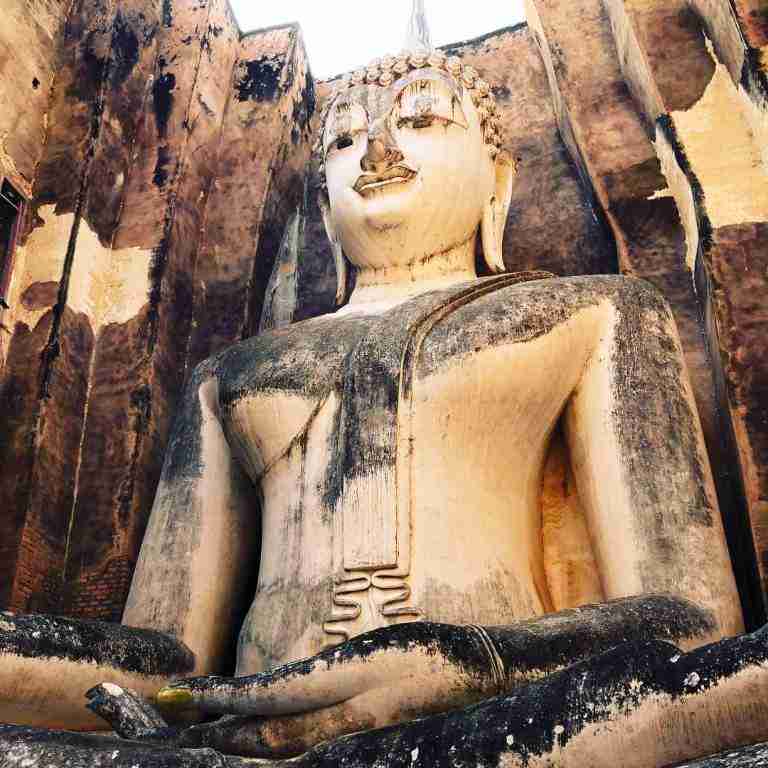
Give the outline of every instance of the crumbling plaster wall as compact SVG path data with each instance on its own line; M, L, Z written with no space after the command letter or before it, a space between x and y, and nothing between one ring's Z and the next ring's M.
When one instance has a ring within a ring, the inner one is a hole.
M13 609L52 611L119 619L160 471L166 439L186 374L200 359L251 333L271 266L268 239L302 189L294 170L306 165L313 90L298 29L291 25L241 36L226 0L75 0L61 15L59 36L51 35L51 74L40 87L49 97L32 128L20 122L14 128L17 144L36 148L22 190L30 200L30 218L20 248L2 324L8 329L0 391L0 454L6 470L0 478L0 502L3 508L0 601ZM44 3L19 4L19 14L30 28L47 21ZM0 46L12 46L10 28L0 28Z
M73 0L71 5L20 1L14 6L29 28L39 25L54 44L40 46L39 105L3 137L17 168L27 168L20 187L32 200L32 219L18 257L2 352L8 358L0 382L1 459L15 470L0 477L0 502L8 512L0 523L0 601L7 605L113 618L118 617L156 484L165 441L185 375L197 361L255 331L284 223L301 199L312 132L317 131L314 88L297 30L287 26L241 37L225 0ZM504 244L509 269L544 268L563 275L618 271L650 279L670 301L680 327L745 605L758 621L768 589L768 420L765 377L766 201L766 11L750 0L528 0L528 23L450 46L494 83L510 151L520 166ZM308 173L308 213L294 267L299 276L295 320L333 309L335 275L315 198L317 174ZM321 83L316 100L326 99L331 87ZM0 29L0 55L10 44Z
M37 165L41 159L46 131L46 118L56 67L56 50L72 0L4 0L2 11L3 17L0 39L0 101L3 105L0 115L0 177L7 178L23 194L29 196Z
M768 186L768 79L766 54L768 11L764 3L739 0L720 6L710 0L690 0L704 28L711 57L717 61L717 73L695 110L699 114L672 114L680 163L695 194L698 233L701 292L708 294L708 336L714 357L720 359L746 498L764 598L768 593L768 363L768 312L765 297L768 293L768 229L766 225L766 190Z

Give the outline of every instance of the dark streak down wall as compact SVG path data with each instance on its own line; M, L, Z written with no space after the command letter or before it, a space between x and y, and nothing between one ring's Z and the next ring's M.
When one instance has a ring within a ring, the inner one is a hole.
M73 0L11 0L19 30L31 44L21 66L12 67L15 41L7 26L0 27L0 91L16 108L0 113L0 171L33 195L33 218L18 260L0 350L7 360L0 385L0 459L6 468L0 480L0 604L117 619L145 524L182 380L196 362L255 330L284 221L300 199L315 96L300 41L291 26L240 37L225 0ZM506 233L505 260L510 269L545 268L562 275L618 271L647 278L663 292L675 312L701 416L749 622L760 620L768 584L768 373L765 360L768 214L768 88L763 67L768 19L758 0L528 0L528 23L447 48L463 56L493 83L519 173ZM306 247L299 265L298 319L331 310L335 276L315 203L306 226Z
M276 234L303 189L300 174L307 161L313 90L298 29L290 26L240 36L226 0L156 1L75 0L69 9L59 3L20 3L17 12L28 28L51 28L38 54L49 59L25 61L24 122L6 129L15 139L2 145L24 175L21 190L32 197L29 226L17 256L9 298L12 310L3 314L5 364L0 385L0 460L6 469L0 477L0 604L19 610L44 610L119 620L161 467L164 447L185 376L200 359L245 336L256 326ZM0 27L0 88L20 89L23 84L5 77L18 55L10 53L14 28ZM38 91L45 95L37 111L25 110ZM43 83L32 91L33 76Z

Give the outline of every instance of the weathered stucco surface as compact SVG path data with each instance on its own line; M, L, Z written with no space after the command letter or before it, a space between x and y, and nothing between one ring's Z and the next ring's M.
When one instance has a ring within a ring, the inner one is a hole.
M29 199L27 220L17 252L2 323L2 458L13 470L0 479L0 497L9 513L3 517L2 603L10 607L119 619L158 478L167 436L186 373L202 358L249 334L258 324L261 301L278 241L308 155L308 124L314 97L299 31L291 25L242 37L226 1L187 3L98 0L74 0L70 3L17 3L10 10L15 23L0 30L0 87L9 95L0 122L0 173ZM26 59L16 52L25 35Z
M203 678L188 689L201 710L267 718L217 723L187 744L183 732L163 733L162 745L0 726L0 740L10 765L245 765L212 750L304 756L291 765L416 765L664 766L732 745L734 751L690 766L763 765L766 732L766 630L685 653L711 633L731 635L742 627L736 585L749 628L765 620L768 597L768 52L768 14L761 0L527 0L528 23L444 47L492 82L508 151L518 166L502 259L509 270L549 269L564 280L504 276L504 296L480 293L440 317L414 356L402 339L443 306L415 299L380 319L350 311L346 322L319 319L257 337L272 274L282 322L314 317L335 307L336 275L317 200L320 175L309 154L332 84L313 82L298 28L288 24L241 35L227 0L7 0L0 38L0 181L8 179L27 202L0 327L0 607L112 620L106 623L0 613L0 690L0 720L68 726L83 684L111 677L148 695L182 674L231 671L240 627L240 672L315 653L328 638L353 637L336 649L251 679ZM371 572L371 605L356 604L331 573L330 524L343 513L345 559L363 569L379 558L399 573ZM661 597L643 598L644 606L599 605L507 627L483 625L658 589L684 594L713 613L684 605L677 625ZM405 540L391 492L398 472L417 513ZM344 695L366 675L382 674L371 698ZM400 395L412 398L408 428L392 417ZM295 222L295 244L275 264L287 221ZM150 532L144 535L167 445L169 452ZM438 620L471 627L413 622L419 605ZM263 558L259 561L258 498L264 507ZM489 450L482 422L502 427ZM432 715L385 731L364 731L418 716ZM244 619L258 572L263 586ZM77 728L99 724L83 709ZM142 538L147 544L128 597ZM280 275L297 282L280 294ZM18 701L32 707L17 721Z
M311 79L299 32L289 25L241 36L226 0L33 0L10 0L0 39L0 172L29 200L0 329L2 427L0 501L6 511L0 523L0 601L5 605L117 619L128 587L181 389L195 363L256 331L285 222L301 203L316 112L330 88ZM587 0L575 6L556 0L528 0L528 23L448 46L492 81L510 153L519 164L503 255L508 269L543 268L564 276L618 271L650 280L672 305L690 372L748 620L761 619L768 575L768 424L764 354L768 150L768 80L765 73L766 13L757 0ZM317 174L309 174L307 205L295 262L284 267L298 283L294 320L333 309L336 276L315 198ZM590 555L582 544L566 556L572 567ZM567 477L566 466L549 477Z
M57 52L71 0L8 0L3 6L3 31L0 35L0 100L4 106L0 119L0 176L7 178L25 195L30 194L37 165L41 159L47 126L47 113L57 68Z
M746 266L750 288L721 269L729 248L748 249L760 235L758 223L764 221L766 81L758 49L745 44L745 8L704 0L594 0L574 7L551 0L530 0L528 22L542 44L560 128L573 157L595 190L615 234L621 272L645 277L661 290L672 306L681 335L708 446L744 604L756 622L764 617L765 565L759 564L759 585L754 553L764 560L765 492L760 470L765 434L765 403L760 384L765 365L751 365L749 377L735 373L734 362L763 348L763 312L753 307L754 297L764 291L765 270L756 254ZM751 308L734 313L733 305Z

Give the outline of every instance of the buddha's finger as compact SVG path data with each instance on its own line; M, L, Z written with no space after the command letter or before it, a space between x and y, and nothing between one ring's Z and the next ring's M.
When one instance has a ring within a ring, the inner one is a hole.
M487 690L492 683L489 673L488 656L472 629L425 623L411 623L380 629L360 636L309 659L289 664L264 673L238 678L200 677L177 681L157 693L157 703L164 709L196 709L206 713L254 716L270 716L294 714L332 706L351 699L369 690L413 679L433 694L446 686Z
M180 737L179 746L214 749L220 753L252 758L279 759L294 757L325 741L332 740L351 733L371 730L413 719L416 715L412 702L406 701L415 690L403 691L399 687L373 689L342 703L311 712L267 718L225 717L213 723L195 726L184 731ZM418 707L423 714L423 707Z

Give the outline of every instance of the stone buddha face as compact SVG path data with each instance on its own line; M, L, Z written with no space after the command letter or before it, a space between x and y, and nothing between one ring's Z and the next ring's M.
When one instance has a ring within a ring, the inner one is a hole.
M361 275L380 275L386 270L386 279L397 281L399 272L412 280L414 269L431 262L438 270L474 269L474 242L480 227L486 260L493 271L502 271L501 241L513 184L513 165L500 148L499 124L489 87L469 68L464 68L453 59L453 74L444 66L416 66L401 74L375 71L376 78L357 76L362 82L347 84L333 99L327 111L322 136L322 150L327 188L324 215L329 238ZM444 56L429 61L445 64Z

